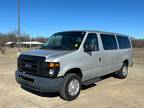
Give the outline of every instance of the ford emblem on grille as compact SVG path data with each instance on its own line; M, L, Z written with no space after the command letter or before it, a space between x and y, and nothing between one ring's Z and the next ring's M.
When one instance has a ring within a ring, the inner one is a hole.
M27 68L31 68L33 66L29 64L25 64L26 69Z

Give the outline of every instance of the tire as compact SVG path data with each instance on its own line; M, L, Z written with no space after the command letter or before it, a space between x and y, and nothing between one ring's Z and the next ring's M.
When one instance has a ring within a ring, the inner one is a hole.
M125 63L123 63L123 65L119 71L117 72L116 73L116 77L120 79L125 79L127 77L128 73L128 65Z
M64 78L64 83L60 91L60 94L61 98L62 98L67 101L71 101L75 99L79 96L81 89L81 80L80 76L77 76L79 75L72 73L67 74ZM73 89L73 92L70 92L70 89L72 91Z

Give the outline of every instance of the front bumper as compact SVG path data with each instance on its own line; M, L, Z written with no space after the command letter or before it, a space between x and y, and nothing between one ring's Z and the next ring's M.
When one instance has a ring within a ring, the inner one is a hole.
M22 85L23 86L30 89L40 92L58 92L61 88L63 83L63 79L62 77L58 78L47 78L35 76L24 73L17 71L15 72L16 80L16 81Z

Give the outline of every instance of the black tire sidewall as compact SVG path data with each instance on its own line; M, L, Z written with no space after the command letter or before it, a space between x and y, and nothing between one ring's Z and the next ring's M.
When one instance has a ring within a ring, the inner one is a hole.
M127 77L128 73L128 68L127 64L123 63L122 67L118 73L117 76L118 78L123 79ZM123 73L123 69L126 65L127 69L127 74L125 76Z
M122 67L122 68L121 72L124 78L127 77L128 73L128 66L124 63ZM123 73L123 68L126 67L127 69L127 74L125 76Z
M63 89L64 89L65 96L66 100L70 101L76 99L80 93L81 89L81 80L79 76L75 74L71 74L73 75L69 75L65 80L66 81ZM74 79L78 80L79 84L79 89L78 93L74 96L71 96L68 91L68 89L69 83Z

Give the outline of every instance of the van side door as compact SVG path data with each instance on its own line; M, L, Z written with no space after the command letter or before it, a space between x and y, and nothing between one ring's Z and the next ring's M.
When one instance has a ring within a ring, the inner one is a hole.
M100 73L102 68L101 59L101 54L99 46L99 41L96 33L90 33L88 34L83 46L84 51L83 52L82 57L83 55L83 59L82 63L83 61L84 79L86 80L94 78L100 75L98 74Z
M114 72L118 70L119 66L119 62L118 58L119 52L117 43L116 38L114 34L100 34L101 39L103 47L102 55L103 59L102 57L102 62L104 69L102 75L108 74Z

